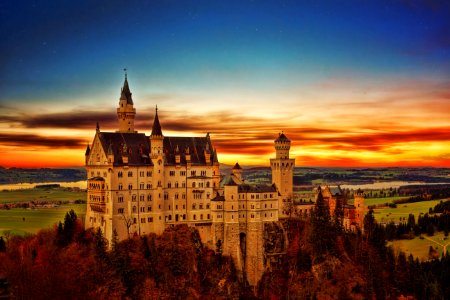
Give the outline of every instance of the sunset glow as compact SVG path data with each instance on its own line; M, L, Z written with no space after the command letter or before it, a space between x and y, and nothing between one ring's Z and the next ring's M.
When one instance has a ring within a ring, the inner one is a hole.
M83 166L84 149L93 139L97 120L103 131L117 131L116 109L123 80L123 68L128 67L128 77L136 111L136 127L139 132L150 133L154 114L154 106L158 105L163 133L168 136L181 135L202 136L209 132L222 164L268 165L268 159L274 155L273 140L283 131L292 141L291 155L295 157L297 166L425 166L450 167L450 7L448 3L420 1L413 5L406 1L356 1L319 5L313 1L265 4L239 1L225 5L206 3L193 5L168 1L152 2L139 9L112 0L92 9L87 5L59 5L49 10L51 3L36 5L5 4L3 10L10 18L0 18L0 37L4 43L0 76L0 167L44 167Z

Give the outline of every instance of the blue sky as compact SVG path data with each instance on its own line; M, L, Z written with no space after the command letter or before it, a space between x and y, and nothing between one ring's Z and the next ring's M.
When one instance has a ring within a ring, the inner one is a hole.
M415 111L400 112L408 107L423 106L424 101L433 101L433 108L449 101L446 94L450 76L450 3L446 1L399 1L101 1L7 1L0 2L0 38L1 42L0 73L0 106L7 115L32 115L38 113L68 113L82 109L90 112L100 108L114 111L123 79L123 68L127 67L131 86L137 107L151 116L150 108L158 104L163 111L195 116L198 111L217 113L248 112L248 116L291 118L298 128L312 126L312 119L321 116L318 112L303 120L301 115L320 107L325 112L332 102L341 104L367 102L369 107L375 101L390 99L406 86L414 87L412 94L398 96L403 100L408 96L412 104L392 108L399 112L395 117L400 120L419 113ZM434 127L448 126L441 115L437 116L426 110L419 119L430 118L439 121ZM366 115L355 107L356 120L345 120L366 131L367 126L358 122ZM2 130L23 125L7 121ZM440 96L424 97L438 91ZM296 117L285 114L297 110ZM377 94L390 94L381 99ZM344 114L345 110L329 112ZM25 125L21 133L28 131Z

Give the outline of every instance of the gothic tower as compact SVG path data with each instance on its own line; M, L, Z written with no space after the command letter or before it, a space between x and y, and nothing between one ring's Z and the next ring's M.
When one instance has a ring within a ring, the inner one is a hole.
M355 216L355 221L358 226L360 230L363 230L364 219L364 215L365 211L364 210L365 206L364 202L365 198L363 192L359 190L360 191L355 192L354 196Z
M274 141L276 153L276 158L269 159L270 161L272 172L272 183L275 184L277 189L281 196L279 199L278 207L280 215L283 215L284 203L292 200L293 194L293 172L295 164L295 159L289 158L289 153L291 142L282 132L278 138Z
M135 133L134 126L134 120L136 112L136 109L133 107L132 94L130 91L127 79L127 75L125 72L125 80L123 86L121 90L121 96L119 102L119 106L117 109L117 113L119 124L119 128L118 132L125 133Z
M155 194L153 195L155 200L155 210L158 215L155 221L155 229L157 233L163 233L165 225L164 206L163 196L164 194L164 157L163 142L164 138L159 120L158 113L158 109L156 106L154 122L152 127L152 131L150 137L150 157L152 161L153 165L153 186L156 187Z

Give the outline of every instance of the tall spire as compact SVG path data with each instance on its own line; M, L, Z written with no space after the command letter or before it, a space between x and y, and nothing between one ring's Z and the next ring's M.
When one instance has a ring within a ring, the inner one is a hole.
M158 109L156 105L156 110L154 122L152 127L152 131L151 136L160 136L164 135L162 133L161 127L158 116Z
M129 104L133 105L132 96L132 94L129 88L129 85L127 79L127 69L125 68L124 70L125 74L125 78L123 86L121 90L121 95L120 99L122 100L126 100L127 102L127 104Z

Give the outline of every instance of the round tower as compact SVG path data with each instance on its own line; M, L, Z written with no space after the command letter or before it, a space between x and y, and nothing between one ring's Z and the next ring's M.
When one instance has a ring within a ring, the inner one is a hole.
M286 202L292 201L293 195L293 172L295 165L295 159L289 158L289 154L291 142L284 133L280 133L278 137L274 142L276 153L276 158L270 159L270 163L272 171L272 184L276 184L275 185L279 194L280 194L279 199L278 207L279 211L279 215L283 215L283 210Z

